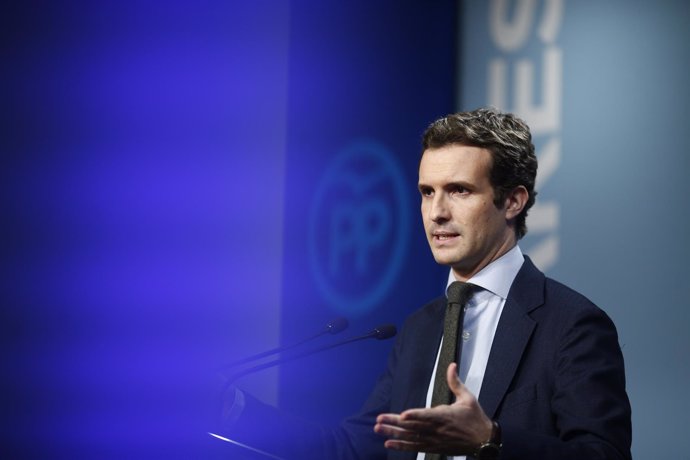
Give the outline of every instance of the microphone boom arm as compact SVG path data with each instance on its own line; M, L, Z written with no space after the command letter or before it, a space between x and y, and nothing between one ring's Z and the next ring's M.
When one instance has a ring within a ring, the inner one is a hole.
M392 337L396 335L397 331L394 325L383 325L378 327L366 334L349 338L344 340L302 352L248 368L231 376L226 384L228 385L240 378L253 373L275 366L325 351L357 341L371 338L375 338L379 340L384 340Z

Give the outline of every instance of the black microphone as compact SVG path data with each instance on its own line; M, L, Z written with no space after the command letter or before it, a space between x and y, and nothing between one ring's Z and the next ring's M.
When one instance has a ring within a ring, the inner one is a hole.
M343 317L339 317L326 324L323 329L316 334L300 341L289 345L274 348L233 362L219 367L214 370L218 371L239 366L268 356L292 349L317 338L325 334L336 334L348 328L349 324L348 320Z
M385 324L387 325L382 325L376 328L372 332L376 333L375 338L379 340L385 340L393 337L397 334L397 330L395 326L390 324Z
M262 364L251 367L229 377L226 383L226 387L238 379L245 376L259 371L318 353L347 344L352 342L374 338L378 340L385 340L393 337L398 333L395 325L389 324L385 324L377 327L365 334L353 337L337 342L285 357L281 358Z

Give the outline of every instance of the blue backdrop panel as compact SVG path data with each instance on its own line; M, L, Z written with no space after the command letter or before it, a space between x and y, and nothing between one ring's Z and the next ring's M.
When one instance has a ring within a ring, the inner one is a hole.
M683 279L689 257L690 216L684 199L690 192L687 176L690 166L686 138L690 93L685 80L690 64L690 3L683 1L480 1L462 1L461 44L460 108L466 109L491 103L523 115L536 131L535 141L540 159L537 203L543 204L528 217L530 232L522 244L527 253L539 255L540 265L552 276L581 291L607 311L617 324L626 362L629 394L633 405L633 457L638 458L689 458L684 443L659 443L659 439L682 439L690 401L687 392L690 371L685 353L690 347L690 314L687 307L690 285Z
M447 271L433 263L423 232L416 187L421 133L432 120L452 111L455 56L455 5L451 2L382 2L336 3L293 2L291 29L289 115L286 169L282 343L290 343L320 328L330 318L346 315L353 325L343 336L362 333L383 322L401 325L404 318L427 300L443 292ZM323 422L335 422L358 409L384 366L392 342L378 343L363 342L284 366L281 370L280 403L283 408Z

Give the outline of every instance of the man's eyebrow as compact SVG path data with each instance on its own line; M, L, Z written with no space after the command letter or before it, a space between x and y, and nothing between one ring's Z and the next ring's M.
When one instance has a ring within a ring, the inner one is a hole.
M453 181L445 183L443 186L445 188L451 188L460 186L461 187L465 188L469 188L472 186L469 182L461 180L456 180L458 181Z

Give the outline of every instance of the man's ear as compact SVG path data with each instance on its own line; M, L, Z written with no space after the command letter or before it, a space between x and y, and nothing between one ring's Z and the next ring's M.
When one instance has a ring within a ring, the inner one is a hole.
M506 197L504 203L506 215L506 219L513 219L520 214L526 205L529 198L529 193L525 187L521 185L519 185L512 190Z

